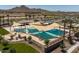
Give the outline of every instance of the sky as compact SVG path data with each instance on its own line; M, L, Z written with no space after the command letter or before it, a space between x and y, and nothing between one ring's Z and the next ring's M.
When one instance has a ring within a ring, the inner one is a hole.
M39 8L51 11L79 11L79 5L26 5L27 7L32 8ZM15 7L20 5L0 5L0 9L9 9Z

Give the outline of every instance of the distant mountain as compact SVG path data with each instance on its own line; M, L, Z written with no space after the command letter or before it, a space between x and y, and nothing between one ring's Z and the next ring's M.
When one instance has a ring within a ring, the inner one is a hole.
M13 9L6 10L10 12L10 11L15 12L35 12L46 11L42 9L30 8L23 5L22 6L11 8Z
M70 12L58 11L50 11L42 9L32 8L30 8L26 6L22 5L22 6L11 8L13 9L1 10L0 8L0 13L4 13L9 12L7 13L12 12L41 12L42 14L49 15L61 15L74 14L79 15L79 12Z
M0 11L6 11L11 12L9 11L18 12L48 12L48 10L41 9L39 8L40 9L34 8L30 8L26 6L22 5L22 6L11 8L13 9L1 10L0 8Z
M13 8L8 10L8 11L17 12L25 12L30 11L30 8L27 7L23 5L19 7L15 7Z

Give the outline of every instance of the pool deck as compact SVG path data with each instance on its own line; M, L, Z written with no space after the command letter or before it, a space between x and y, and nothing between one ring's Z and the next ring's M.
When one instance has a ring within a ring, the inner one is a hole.
M33 27L41 31L43 30L44 31L51 30L49 29L54 29L58 28L58 30L60 25L56 23L53 24L45 26L40 26L32 24L31 23L28 27L28 25L20 27L21 26L12 27L10 31L10 27L3 27L11 33L9 34L4 36L6 40L10 41L8 39L10 39L10 36L14 34L15 32L14 33L14 28L23 28L27 27L25 28ZM55 38L50 39L49 45L48 46L54 45L55 44L63 40L62 37L58 36ZM45 46L44 40L42 40L42 39L35 36L31 35L32 36L32 40L36 41L38 43L42 46ZM16 40L17 34L13 40L11 40L11 42L23 41L25 39L20 39ZM26 38L31 34L25 33L16 33L19 34L22 36L26 36ZM56 35L46 32L52 36L56 36Z
M12 41L11 39L10 41L15 42L19 41L23 41L25 39L20 39L16 40L16 37L18 37L18 34L22 35L21 36L21 37L26 36L26 39L29 35L29 34L24 33L17 33L17 34ZM31 35L32 36L32 40L33 40L44 46L45 44L44 45L44 40L41 39L35 36L33 36ZM50 39L50 43L49 44L51 45L52 41L54 45L56 43L60 40L62 39L56 38L52 38L54 39ZM12 35L16 32L12 32L9 34L4 36L4 37L8 42L9 40L11 35Z
M37 25L33 23L32 23L29 25L41 31L46 31L52 29L58 28L62 25L56 24L58 23L53 23L49 25L44 26L42 25ZM38 24L39 24L39 23L38 22Z
M36 23L30 23L30 25L28 26L29 25L23 26L22 27L22 29L23 28L27 27L25 28L32 27L33 27L39 30L48 31L46 30L58 28L61 26L59 24L55 23L54 23L50 25L44 26L39 26L34 24ZM43 45L45 45L44 42L44 40L42 40L39 38L35 36L31 36L34 38L32 39L38 42ZM13 33L14 29L12 26L10 31L10 27L4 27L5 29L12 33ZM21 28L20 26L18 26L17 23L14 23L14 25L17 25L16 27L14 28ZM53 41L58 39L56 38L52 38L54 39L50 39L50 41ZM28 36L29 34L24 35L26 34L23 33L19 33L22 35ZM9 36L13 34L11 34L7 35L5 36L7 37L11 37ZM55 35L47 32L49 34L55 36L57 35ZM61 37L59 36L57 36L57 37ZM37 24L39 24L38 22ZM16 41L15 39L14 41Z
M10 30L10 27L4 27L5 29L9 31L13 31L15 27L16 28L25 28L26 27L27 28L32 27L38 29L40 31L46 31L51 29L55 29L58 28L59 30L59 27L64 27L56 23L52 23L51 25L42 26L44 25L39 26L41 25L37 25L34 23L30 23L30 25L20 26L17 25L17 23L14 23L11 28ZM36 23L39 24L39 22ZM14 27L14 25L15 25L15 26Z

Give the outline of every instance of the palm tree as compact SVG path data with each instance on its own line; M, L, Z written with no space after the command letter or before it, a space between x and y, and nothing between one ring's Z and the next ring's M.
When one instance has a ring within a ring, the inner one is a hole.
M74 44L71 36L71 32L73 20L69 19L71 18L67 18L63 21L64 25L64 40L65 38L65 30L66 24L69 24L69 35L68 39L70 44Z
M46 16L48 15L44 15L44 18L48 17Z
M35 17L35 15L33 15L33 20Z
M10 25L9 16L10 15L7 15L7 19L8 25Z
M25 15L26 20L28 15L26 14L25 14Z
M9 26L10 24L10 32L11 30L11 25L12 23L9 18L9 15L7 15L7 21Z
M0 17L0 27L1 25L1 15Z
M71 31L73 28L72 24L74 23L73 19L70 18L68 21L69 25L70 23L69 28L69 35L68 39L70 43L70 44L74 44L73 39L72 41Z
M61 21L64 23L64 30L63 41L62 41L65 48L64 40L65 40L66 31L67 23L68 23L68 19L65 18L65 16L63 16L64 18L65 19Z
M31 15L29 15L29 21L31 19Z
M63 36L65 40L65 36L66 32L65 34L66 28L65 30L66 26L66 25L68 21L66 19L61 21L64 23L64 35Z
M4 16L2 16L3 20L2 18L3 23L2 23L4 26L5 22L4 24L5 20L4 22Z
M44 40L44 42L48 48L49 40Z
M65 38L65 30L66 24L65 20L63 20L64 26L64 40Z

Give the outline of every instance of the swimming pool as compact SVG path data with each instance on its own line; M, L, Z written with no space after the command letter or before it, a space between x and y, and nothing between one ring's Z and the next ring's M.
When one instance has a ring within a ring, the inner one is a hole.
M64 31L57 29L53 29L46 31L40 31L34 28L30 29L32 28L24 29L26 28L22 29L17 29L14 31L19 32L23 32L27 33L25 32L31 33L31 34L44 40L52 39L63 35L64 33Z
M28 27L27 31L28 29L28 33L32 33L39 32L39 30L35 29L29 29Z
M56 37L49 34L46 32L38 32L40 33L32 34L42 39L46 40L51 39Z
M65 34L64 33L62 30L56 29L52 29L47 31L45 31L56 35L62 36L61 35Z
M14 29L14 31L19 32L26 32L25 29L26 28L21 28L23 29Z
M24 28L20 29L16 29L13 31L20 32L31 33L39 32L40 31L34 28L29 29L31 28L29 28L25 29L27 28Z

